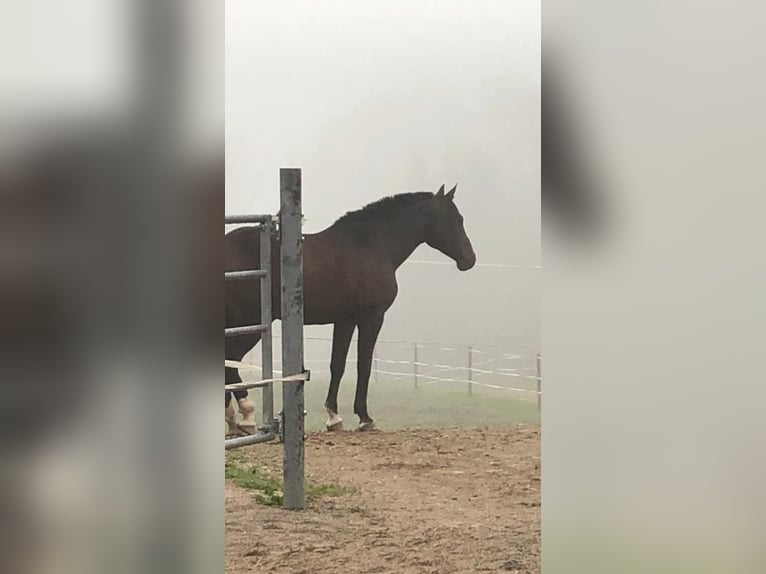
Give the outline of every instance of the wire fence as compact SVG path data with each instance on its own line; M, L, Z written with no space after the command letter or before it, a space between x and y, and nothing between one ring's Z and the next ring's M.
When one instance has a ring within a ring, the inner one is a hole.
M527 345L512 346L497 344L469 345L454 345L426 342L413 342L390 340L379 340L376 346L371 375L374 382L387 381L411 384L414 389L436 385L457 389L462 386L469 395L478 392L508 393L518 399L534 401L541 406L541 356L538 347ZM330 377L329 365L332 342L330 337L306 336L305 356L304 363L311 371L313 380ZM349 369L357 362L353 340L347 361ZM276 360L274 372L279 374L281 366ZM255 365L255 355L245 361Z
M413 388L447 388L454 390L462 386L468 396L477 393L500 393L520 400L535 401L540 410L542 398L541 379L541 355L539 345L510 344L484 344L466 345L379 339L376 346L371 375L374 382L396 382L400 384L411 384ZM330 379L331 337L304 335L304 365L311 371L313 380ZM499 263L477 263L475 267L538 273L542 267L534 264ZM413 260L406 261L405 265L452 266L450 261ZM347 361L347 374L356 362L356 342L354 338ZM244 358L244 362L258 366L259 353L251 353ZM275 356L274 374L281 374L281 361ZM274 339L280 339L275 332Z

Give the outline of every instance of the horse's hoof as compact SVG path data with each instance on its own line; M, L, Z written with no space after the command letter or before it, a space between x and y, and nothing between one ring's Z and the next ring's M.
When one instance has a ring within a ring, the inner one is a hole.
M368 421L360 423L357 429L357 431L361 432L372 431L376 431L378 430L373 420L370 421Z
M327 410L328 418L325 424L327 431L339 431L343 430L343 424L342 419L338 413L328 408Z
M343 421L339 421L331 424L326 424L326 428L328 432L332 432L341 431L343 430Z

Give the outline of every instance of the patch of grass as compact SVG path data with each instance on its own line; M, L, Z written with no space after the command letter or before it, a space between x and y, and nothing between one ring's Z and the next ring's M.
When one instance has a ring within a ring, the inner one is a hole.
M244 463L241 458L234 453L226 453L225 478L231 480L236 486L253 491L253 495L257 503L268 506L281 506L283 501L283 489L282 482L263 469ZM340 485L330 484L315 484L306 482L305 487L306 500L312 500L324 497L337 497L354 492L354 490Z
M283 497L282 484L264 470L255 467L241 466L239 461L233 460L227 457L225 468L225 478L231 480L235 485L252 491L257 503L269 506L281 506Z

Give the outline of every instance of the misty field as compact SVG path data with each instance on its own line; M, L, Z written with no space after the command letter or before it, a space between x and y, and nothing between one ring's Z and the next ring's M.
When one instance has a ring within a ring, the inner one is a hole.
M386 430L414 428L505 426L521 423L540 424L540 415L535 401L515 397L506 391L491 389L475 389L470 397L465 386L443 383L428 385L424 384L415 389L412 382L378 380L371 381L368 398L368 407L379 428ZM326 418L324 402L329 382L323 378L308 382L305 386L306 430L310 431L323 430ZM355 428L359 420L353 413L355 380L343 381L340 389L338 405L347 430ZM277 413L281 406L281 389L275 387L275 409ZM258 402L260 393L256 391L252 393L254 399Z

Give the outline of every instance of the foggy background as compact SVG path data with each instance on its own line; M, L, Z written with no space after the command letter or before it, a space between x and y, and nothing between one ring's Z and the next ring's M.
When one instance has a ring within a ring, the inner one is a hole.
M546 37L567 60L561 67L588 113L579 122L602 142L595 164L612 177L609 191L619 234L610 235L605 256L585 256L546 238L545 348L546 406L543 504L546 572L761 573L764 565L764 396L762 351L764 307L762 155L764 82L761 69L763 3L662 3L547 2ZM539 20L536 7L518 2L464 3L461 13L448 2L280 3L227 1L227 212L276 211L278 167L303 167L308 232L320 229L342 212L395 191L453 183L481 262L536 263L539 254L537 177ZM167 352L187 339L168 337L147 353L158 332L192 333L176 312L177 295L198 284L172 264L197 252L178 240L171 253L141 240L150 229L154 237L180 237L167 222L184 221L192 214L146 170L146 161L130 161L142 177L114 187L97 185L98 210L79 202L74 211L99 222L92 244L113 246L115 221L128 259L114 256L121 273L94 263L62 270L43 284L56 291L65 280L100 292L105 303L94 310L86 296L71 304L70 326L103 317L65 366L36 344L33 364L59 370L54 377L15 371L5 378L5 399L32 429L67 409L48 400L15 407L8 392L42 380L50 388L84 383L105 391L93 399L93 413L76 412L84 437L73 441L58 424L41 466L4 453L0 484L3 572L209 572L221 565L224 520L220 436L220 337L214 333L207 354L190 345L181 361ZM117 144L125 138L120 122L160 65L174 112L186 108L184 128L216 149L222 105L223 3L119 0L71 0L67 3L5 2L0 20L0 108L2 153L63 124L88 133L94 123L117 123ZM402 268L400 296L382 335L469 340L519 337L538 328L536 273L478 267L465 275L448 266ZM116 306L132 330L128 342L104 356L104 341L125 328L102 330ZM175 281L179 289L124 287L126 261L130 275L145 283L161 265L164 287ZM7 560L23 552L46 561L43 568L8 568ZM206 309L220 317L220 295L188 304L191 317ZM53 245L81 236L79 221L71 220ZM170 53L177 50L188 77L181 90ZM196 225L194 246L219 243ZM176 50L172 24L183 20L183 49ZM136 22L126 8L136 5L147 14ZM108 184L128 178L109 169ZM4 435L18 452L18 432ZM403 317L419 303L417 314L405 325ZM221 287L219 265L209 275ZM44 524L29 532L30 516ZM157 140L155 129L137 141ZM189 560L172 559L185 547ZM443 258L426 250L414 257ZM60 190L56 180L43 189Z
M441 184L458 185L456 200L478 257L478 266L463 274L445 256L422 245L410 259L444 264L407 263L398 271L399 294L384 323L381 339L462 345L498 343L509 348L539 345L540 239L540 11L539 2L484 2L481 10L467 2L256 2L233 0L226 2L226 214L278 211L279 167L300 167L303 171L304 232L315 233L332 224L340 215L385 196L407 191L436 191ZM307 327L306 337L331 335L331 327ZM307 356L316 355L307 340ZM501 264L513 267L486 267L481 264Z

